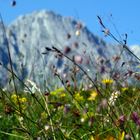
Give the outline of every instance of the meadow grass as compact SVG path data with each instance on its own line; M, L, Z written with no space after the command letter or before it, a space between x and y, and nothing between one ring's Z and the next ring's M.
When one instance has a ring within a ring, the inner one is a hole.
M103 97L98 94L95 88L91 88L87 90L81 89L76 90L70 87L66 90L65 88L59 88L49 93L41 94L38 91L32 94L25 92L18 93L18 97L15 93L10 93L6 92L1 89L0 116L1 125L0 126L0 139L61 139L98 139L112 139L123 140L125 136L131 137L131 139L140 139L139 133L140 129L139 130L140 123L139 108L140 102L139 98L140 92L139 88L131 87L120 87L117 89L112 88L112 83L104 83L100 86Z

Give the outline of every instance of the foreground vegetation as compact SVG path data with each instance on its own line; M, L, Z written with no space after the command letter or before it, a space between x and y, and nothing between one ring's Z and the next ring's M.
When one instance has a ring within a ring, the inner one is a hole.
M122 87L112 88L112 85L115 85L114 81L107 79L101 82L100 86L100 90L103 96L97 93L96 89L92 88L85 90L81 87L81 88L74 89L70 87L63 88L59 88L54 91L48 92L42 95L36 87L36 92L31 94L27 92L22 93L21 91L18 95L15 93L8 93L1 89L0 104L0 139L8 139L12 140L27 139L73 139L101 140L104 139L109 140L118 139L116 140L131 139L140 139L140 115L138 114L140 111L140 89L131 87Z

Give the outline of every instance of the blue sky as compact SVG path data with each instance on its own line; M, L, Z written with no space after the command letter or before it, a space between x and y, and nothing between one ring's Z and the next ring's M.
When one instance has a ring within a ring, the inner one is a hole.
M3 17L4 21L7 25L20 15L32 12L32 11L44 9L49 10L55 11L55 12L65 16L71 16L77 19L79 19L95 34L101 37L104 37L102 33L101 30L100 26L98 23L97 19L97 15L101 16L105 23L116 36L118 36L118 33L123 36L126 32L128 35L128 43L129 45L138 44L140 45L140 16L139 12L140 6L140 0L17 0L17 5L14 7L11 6L11 1L13 0L0 0L0 11ZM105 38L104 38L105 40L110 41L112 41ZM115 29L114 27L115 24Z

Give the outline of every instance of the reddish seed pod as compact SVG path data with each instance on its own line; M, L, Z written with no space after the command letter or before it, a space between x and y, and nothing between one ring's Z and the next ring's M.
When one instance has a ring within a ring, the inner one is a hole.
M71 36L68 32L67 37L68 40L69 38L70 40Z
M64 50L65 55L66 54L70 53L71 49L70 47L66 46Z
M49 92L45 92L45 96L49 96L51 94Z
M66 83L67 87L70 87L70 81L68 80L66 80Z

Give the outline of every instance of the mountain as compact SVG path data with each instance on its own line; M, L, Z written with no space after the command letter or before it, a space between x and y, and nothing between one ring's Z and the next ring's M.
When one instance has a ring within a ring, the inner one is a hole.
M122 50L122 47L115 45L107 44L100 38L91 33L86 26L85 26L79 21L77 21L70 17L63 17L51 11L41 10L43 11L37 11L30 14L25 15L18 18L6 28L7 40L3 30L2 24L0 24L0 60L3 65L10 68L8 55L7 48L7 43L9 43L10 51L14 69L15 73L23 80L29 79L35 82L39 87L43 88L50 85L55 86L61 83L52 73L54 65L57 69L57 72L66 80L71 79L69 72L72 69L73 65L70 61L63 57L58 56L57 54L53 54L49 52L45 55L41 54L46 51L44 47L49 47L54 46L70 57L75 59L92 78L95 79L97 75L105 76L109 76L112 70L117 71L121 70L126 72L138 63L129 63L134 60L127 52L123 52L120 58L117 56L119 56ZM0 69L0 83L3 87L9 80L10 74L1 66ZM80 81L85 80L85 76L81 73L77 76ZM118 57L119 61L115 64L117 57ZM125 62L125 66L121 67L123 62Z

